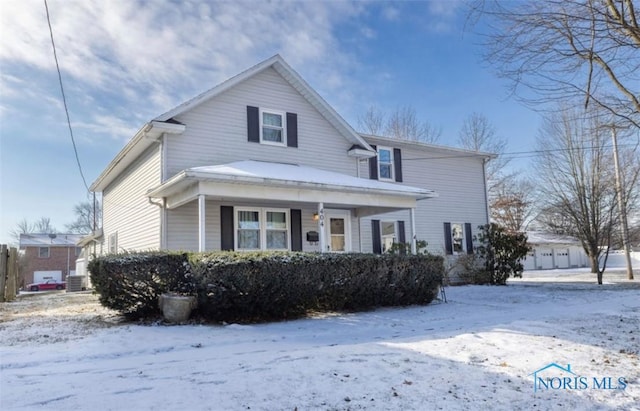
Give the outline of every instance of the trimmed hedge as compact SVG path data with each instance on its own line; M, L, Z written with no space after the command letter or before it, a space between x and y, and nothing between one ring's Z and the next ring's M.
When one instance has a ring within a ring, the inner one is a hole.
M104 306L118 311L132 319L157 316L161 314L158 304L158 299L161 294L170 290L186 294L192 294L196 292L196 284L191 273L191 268L188 262L188 255L184 253L146 252L108 255L91 260L88 265L92 284L99 295L100 303Z
M399 306L415 304L427 304L435 298L444 273L443 258L434 256L405 255L275 253L249 253L218 252L202 254L166 254L167 260L157 258L163 253L130 255L101 257L93 260L90 268L95 287L100 294L103 305L117 309L131 316L140 317L158 314L157 298L162 292L175 291L199 296L197 314L209 321L247 322L293 318L300 316L311 310L361 310L382 306ZM153 264L167 264L160 268Z

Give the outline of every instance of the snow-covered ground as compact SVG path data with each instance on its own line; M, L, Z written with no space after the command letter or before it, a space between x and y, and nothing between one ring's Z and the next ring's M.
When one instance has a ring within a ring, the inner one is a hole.
M592 273L580 271L525 272L525 277L505 287L467 286L446 288L448 303L436 302L428 306L378 310L366 313L322 315L302 320L258 325L138 325L121 323L117 315L97 305L95 295L58 292L21 296L17 302L0 304L0 410L362 410L458 410L481 409L508 410L640 410L640 281L625 281L623 273L605 273L605 286L595 286ZM576 374L568 374L554 366L537 374L551 382L550 388L534 387L534 372L553 363ZM568 376L568 389L557 388L562 380Z

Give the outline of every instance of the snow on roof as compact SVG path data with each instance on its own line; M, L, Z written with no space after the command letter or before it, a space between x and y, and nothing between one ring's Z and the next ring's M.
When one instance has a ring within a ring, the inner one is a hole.
M61 233L57 234L39 233L31 233L27 234L20 234L20 248L33 246L40 247L75 247L76 245L84 235L83 234Z
M544 232L538 231L529 231L526 233L528 238L528 243L533 244L580 244L580 242L577 238L570 236Z
M435 192L431 190L387 182L356 177L343 174L295 164L277 163L252 160L245 160L222 165L197 167L186 170L187 173L191 172L197 174L197 178L217 175L280 181L316 184L349 188L367 189L400 192L410 195L416 195L435 196Z

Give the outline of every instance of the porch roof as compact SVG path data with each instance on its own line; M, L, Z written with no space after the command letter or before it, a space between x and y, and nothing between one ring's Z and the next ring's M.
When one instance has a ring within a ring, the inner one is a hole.
M434 191L400 184L367 179L301 165L250 160L245 160L219 165L190 168L180 172L147 194L151 198L165 198L167 208L174 208L193 200L200 194L226 199L264 199L305 202L327 202L346 205L400 208L408 208L415 207L415 201L438 196Z

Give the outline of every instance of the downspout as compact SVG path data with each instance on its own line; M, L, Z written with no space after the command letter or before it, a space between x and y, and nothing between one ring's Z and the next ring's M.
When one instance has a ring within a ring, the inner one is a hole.
M154 205L160 207L160 245L159 249L162 250L166 248L166 233L165 229L166 223L165 225L166 202L166 198L163 197L160 202L156 202L151 199L153 198L148 198L149 204Z
M485 198L486 220L487 224L491 223L490 222L490 212L488 196L488 189L486 175L486 163L491 160L487 157L483 158L482 169L483 176L484 194Z

